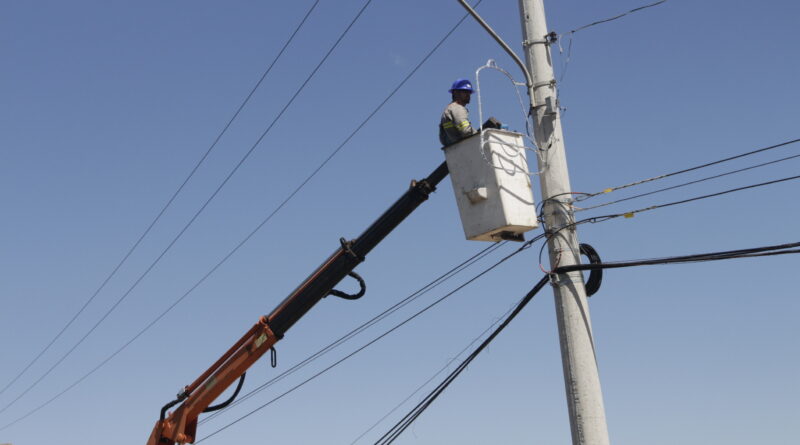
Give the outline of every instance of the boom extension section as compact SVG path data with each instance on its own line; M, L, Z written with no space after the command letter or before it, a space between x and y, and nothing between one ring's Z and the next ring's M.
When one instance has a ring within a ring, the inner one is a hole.
M341 246L267 316L262 316L257 323L205 372L179 394L175 400L165 405L148 441L148 445L170 445L195 442L198 417L220 395L239 378L265 353L301 318L321 299L332 293L334 286L347 276L353 273L353 269L364 260L366 255L423 202L427 199L439 183L448 173L447 164L443 162L424 180L412 181L410 188L382 215L355 240L349 241L341 240ZM180 404L174 412L167 413L167 409Z

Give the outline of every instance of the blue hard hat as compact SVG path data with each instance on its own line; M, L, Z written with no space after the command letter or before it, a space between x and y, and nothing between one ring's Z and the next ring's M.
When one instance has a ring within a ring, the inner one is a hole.
M461 78L454 81L449 91L451 94L455 90L460 90L467 91L471 93L474 92L471 82L467 79Z

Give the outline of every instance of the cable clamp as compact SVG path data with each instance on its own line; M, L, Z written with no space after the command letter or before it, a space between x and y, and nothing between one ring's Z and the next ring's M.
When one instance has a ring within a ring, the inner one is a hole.
M359 262L363 262L366 258L355 253L352 249L353 243L354 245L355 240L348 241L342 236L339 241L340 241L342 251L358 261Z
M522 43L523 47L526 48L535 44L543 44L548 45L551 43L549 39L548 40L549 34L545 36L545 39L541 40L523 40Z

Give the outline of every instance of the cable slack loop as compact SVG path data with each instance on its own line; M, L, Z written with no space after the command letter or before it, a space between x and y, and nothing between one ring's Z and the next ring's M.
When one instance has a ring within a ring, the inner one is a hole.
M356 273L351 271L347 275L358 281L360 287L360 291L356 294L349 294L339 290L333 289L329 292L329 294L337 297L349 300L356 300L360 298L364 295L366 291L366 287L364 279Z
M586 296L590 297L596 293L600 288L602 280L602 269L592 269L590 272L589 277L585 284ZM590 264L601 264L602 261L599 255L591 245L584 243L580 243L580 253L589 259Z

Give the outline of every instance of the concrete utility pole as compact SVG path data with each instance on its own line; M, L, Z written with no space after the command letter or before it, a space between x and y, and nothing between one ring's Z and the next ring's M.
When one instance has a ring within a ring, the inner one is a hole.
M539 163L545 227L550 233L548 244L551 268L580 263L579 246L575 229L568 225L575 221L570 203L571 192L556 93L555 80L551 60L543 0L519 0L527 70L532 76L531 112L537 146L543 150ZM608 445L609 441L598 371L595 354L589 312L582 274L578 271L558 276L553 284L555 299L563 368L573 445Z

